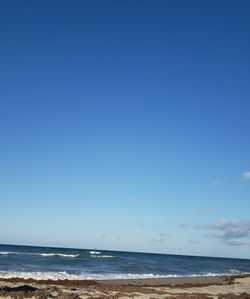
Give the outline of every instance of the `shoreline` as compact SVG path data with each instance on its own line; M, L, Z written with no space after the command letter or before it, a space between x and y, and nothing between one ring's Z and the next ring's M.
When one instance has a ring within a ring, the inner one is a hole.
M170 286L179 286L187 284L196 285L220 284L224 284L236 278L250 277L250 274L245 274L243 275L228 275L206 276L187 276L169 277L137 278L115 279L102 279L98 280L88 279L46 279L24 278L17 277L9 278L0 278L0 282L15 283L34 283L38 284L51 285L60 285L73 286L80 285L78 286L95 285L99 284L102 285L124 285L159 286L165 285Z
M16 278L0 278L0 298L17 299L31 298L34 299L56 298L63 299L86 299L97 298L102 299L117 298L160 299L167 298L172 299L211 299L215 298L222 299L235 299L237 298L250 299L250 274L245 275L219 276L176 277L156 278L128 279L100 280L43 280Z
M89 299L93 298L106 299L130 298L141 299L161 299L165 298L172 299L224 299L235 299L237 298L250 299L250 274L246 275L216 276L180 277L154 278L130 279L98 280L44 280L13 278L0 278L0 299L4 298L13 299L45 299L50 298L73 299Z

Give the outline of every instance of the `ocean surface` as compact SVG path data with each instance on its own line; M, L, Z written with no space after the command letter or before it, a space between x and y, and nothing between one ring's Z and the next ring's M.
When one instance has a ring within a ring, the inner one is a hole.
M74 249L24 246L0 245L0 277L8 278L15 277L43 279L92 279L145 278L178 276L217 275L226 275L250 273L250 260L242 259L215 258L209 257L201 257L177 255L124 252L87 249Z

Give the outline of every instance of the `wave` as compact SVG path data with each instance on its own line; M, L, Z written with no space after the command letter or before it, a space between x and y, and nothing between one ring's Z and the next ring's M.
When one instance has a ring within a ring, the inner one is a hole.
M10 254L10 252L0 252L0 255L6 255Z
M91 257L96 258L113 258L113 256L109 255L91 255Z
M242 272L238 270L235 269L231 269L229 270L230 274L236 274L234 275L241 274L242 274Z
M79 254L70 254L54 253L43 253L39 254L40 256L47 257L56 256L63 257L67 257L74 258L79 256Z
M55 253L35 253L19 252L6 252L2 251L1 253L0 251L0 255L31 255L47 257L56 256L63 257L67 257L74 258L79 256L79 254L71 254Z
M113 258L113 256L111 255L101 255L102 252L100 251L89 251L90 255L90 257L97 258Z
M170 278L185 277L218 276L228 276L233 274L225 273L221 274L215 273L208 273L201 275L202 274L186 275L162 275L150 273L148 274L135 274L129 273L119 274L115 273L111 274L103 273L98 274L90 273L86 272L81 274L70 274L65 271L57 272L14 272L0 271L0 278L6 278L4 279L15 278L29 279L32 278L38 280L66 280L64 279L73 280L104 280L127 279L135 279L158 278ZM249 272L241 272L241 274L250 274Z
M78 275L74 274L70 274L65 271L59 272L12 272L0 271L0 278L20 278L27 279L31 278L39 280L49 280L47 279L56 280L62 280L66 279L71 280L101 280L124 279L130 279L153 278L158 278L171 277L173 276L168 276L152 274L134 274L130 273L126 274L103 274L83 273Z
M98 255L102 253L99 251L90 251L90 254L93 255Z

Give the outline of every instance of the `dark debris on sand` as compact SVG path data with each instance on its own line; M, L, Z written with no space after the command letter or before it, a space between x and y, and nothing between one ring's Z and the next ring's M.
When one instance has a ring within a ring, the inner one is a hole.
M250 294L244 293L238 294L238 295L230 293L226 294L220 294L216 296L212 296L211 294L191 293L171 293L162 287L169 287L167 284L163 285L136 285L129 284L125 285L117 284L108 284L110 285L100 284L95 281L70 281L66 280L62 281L54 281L48 280L44 281L40 281L32 279L24 280L15 278L11 279L0 279L4 286L0 287L0 299L7 297L14 299L53 299L57 298L62 299L80 299L84 298L89 299L104 299L135 298L141 295L147 295L147 298L154 299L158 298L167 299L246 299L250 299ZM180 289L194 287L203 287L211 284L184 284L177 287ZM225 281L225 285L235 284L235 277L228 277Z
M57 298L64 299L82 299L78 294L70 293L65 293L60 290L56 288L46 289L40 289L27 285L21 285L23 286L11 287L4 287L0 288L0 294L1 298L8 297L15 299L25 299L29 298L38 299L53 299ZM87 299L118 299L122 297L125 298L135 298L139 293L144 294L151 294L150 299L154 299L157 298L156 295L162 295L164 299L211 299L215 298L208 294L177 294L173 295L167 294L159 290L150 290L146 288L131 288L126 288L116 289L117 293L113 295L111 295L103 289L97 291L103 291L102 295L87 295ZM221 294L217 296L217 299L250 299L250 294L244 293L237 295L228 293L230 294ZM87 291L91 289L88 288L84 289L85 297ZM93 291L96 288L92 288ZM75 289L71 291L77 291Z

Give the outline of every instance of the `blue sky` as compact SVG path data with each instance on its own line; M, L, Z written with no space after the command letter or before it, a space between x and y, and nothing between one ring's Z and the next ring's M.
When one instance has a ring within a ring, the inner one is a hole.
M250 257L250 154L250 73L250 1L46 1L8 1L1 3L0 16L0 83L0 228L0 243L5 243L127 250L218 256Z

